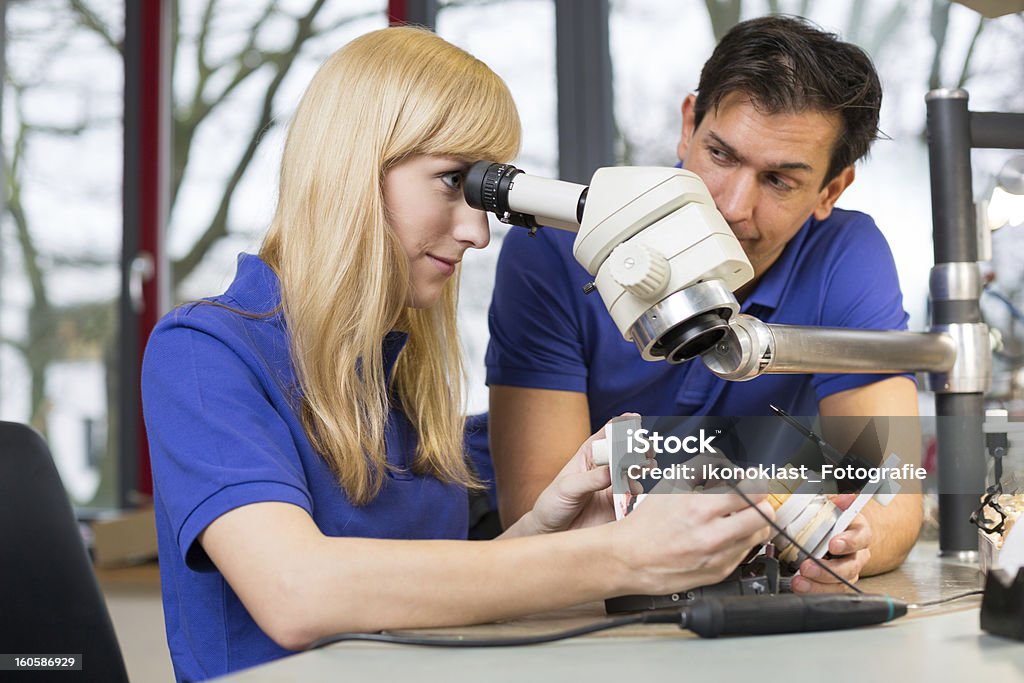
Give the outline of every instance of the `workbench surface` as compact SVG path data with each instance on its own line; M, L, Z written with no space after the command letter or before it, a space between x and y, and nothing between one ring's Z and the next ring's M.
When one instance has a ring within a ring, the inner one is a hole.
M886 625L844 631L712 639L701 639L672 625L637 625L544 645L501 648L433 648L350 642L296 655L217 680L241 683L265 683L284 681L396 680L447 683L494 681L584 680L589 681L700 680L726 681L761 678L773 671L783 674L787 683L880 680L891 681L944 680L1024 680L1024 643L987 635L979 627L980 595L918 610ZM900 569L885 575L863 579L859 585L868 593L885 593L913 604L981 588L981 577L975 565L939 558L935 542L920 542ZM444 635L474 638L534 635L588 624L604 617L602 603L590 604L501 623L461 628L418 630L416 635Z

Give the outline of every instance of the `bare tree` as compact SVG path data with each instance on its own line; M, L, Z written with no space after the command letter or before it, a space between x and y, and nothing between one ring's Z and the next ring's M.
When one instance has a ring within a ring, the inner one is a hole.
M230 233L229 214L239 185L247 172L267 131L275 125L274 105L281 86L311 39L334 31L343 25L379 14L377 10L348 15L330 22L317 23L327 0L311 0L304 12L293 15L276 0L267 0L251 23L233 29L248 38L239 49L215 59L210 57L213 43L218 40L214 24L224 3L219 0L206 0L195 36L189 36L194 45L195 82L189 93L175 96L172 106L172 142L173 146L170 197L172 212L183 186L187 181L198 133L214 114L233 105L231 96L262 73L268 81L259 99L258 117L246 128L239 129L238 138L244 142L224 183L216 209L199 236L185 254L172 262L172 282L178 286L193 272L213 246ZM72 0L72 6L78 14L80 26L94 31L112 45L111 31L99 21L84 0ZM268 26L282 34L282 22L290 23L292 36L285 46L274 50L259 44ZM171 43L177 47L183 42L177 2L172 14ZM172 52L171 77L185 67L176 48Z
M56 319L40 259L30 228L30 221L22 200L22 166L32 127L22 119L17 123L17 131L12 149L4 157L7 188L6 210L12 221L20 256L31 291L32 297L27 313L28 324L26 337L20 340L8 339L2 340L21 355L29 370L30 384L30 423L45 433L45 374L51 358L55 355ZM21 113L21 101L25 89L24 85L12 84L7 96L14 100L14 110Z
M6 197L5 213L13 229L13 241L31 296L26 312L26 333L18 339L4 337L0 341L21 356L29 373L29 422L45 434L49 404L46 399L46 375L51 362L69 349L76 354L85 346L101 347L104 335L102 321L108 320L112 304L63 305L55 303L47 277L51 268L62 268L68 264L60 256L39 249L36 236L48 226L35 226L32 212L25 204L25 188L27 159L33 144L57 138L74 139L101 122L86 102L74 122L59 125L31 118L24 103L36 92L46 86L44 69L34 68L18 77L7 71L5 96L13 113L13 140L3 156ZM36 40L62 28L61 23L52 19L21 37L26 40ZM87 267L103 265L90 255L82 255L74 265ZM58 40L54 42L53 57L62 49ZM17 40L19 36L9 36L9 40Z
M176 88L172 114L173 153L170 194L172 210L194 164L197 135L218 113L238 110L240 101L232 96L246 87L259 93L256 117L235 129L242 143L220 190L215 208L197 237L184 254L172 262L172 282L178 286L193 272L212 248L232 232L228 217L240 183L245 176L267 131L275 125L275 101L285 80L316 37L330 34L346 24L380 13L366 12L327 17L326 0L310 0L304 11L297 13L276 0L265 0L249 23L232 27L244 37L238 48L225 54L223 35L218 35L217 16L227 11L222 0L205 0L195 34L182 35L177 2L172 13L171 39L176 47L187 42L193 49L188 62L174 49L171 67L172 77L183 69L194 69L194 84L187 94ZM26 332L17 338L0 338L0 342L21 356L29 375L29 410L31 423L45 434L48 408L46 377L53 364L86 353L106 366L109 400L116 382L116 299L69 305L55 304L50 281L58 271L95 266L116 267L116 254L103 258L87 253L67 253L40 246L48 225L25 204L25 184L34 182L25 162L29 148L57 136L73 141L88 132L94 122L87 117L68 127L41 124L38 110L20 106L43 82L30 79L18 83L8 77L5 94L14 114L7 128L15 133L4 158L7 190L6 212L17 259L29 288ZM95 35L101 48L122 55L121 27L99 11L100 5L84 0L66 0L47 4L15 3L8 11L36 11L35 20L45 25L19 39L32 40L47 34L58 47L62 42L53 29ZM267 47L271 30L274 38L288 36L281 46ZM108 404L108 419L112 425L117 411ZM16 44L20 36L8 36L8 46Z

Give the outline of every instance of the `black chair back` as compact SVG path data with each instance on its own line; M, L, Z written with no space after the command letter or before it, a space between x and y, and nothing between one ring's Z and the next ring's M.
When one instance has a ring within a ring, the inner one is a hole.
M0 651L10 654L82 655L82 671L76 672L26 674L42 680L54 675L61 680L118 683L128 681L121 652L106 605L84 546L75 517L46 443L35 431L21 424L0 421ZM10 671L0 673L0 679L7 680Z

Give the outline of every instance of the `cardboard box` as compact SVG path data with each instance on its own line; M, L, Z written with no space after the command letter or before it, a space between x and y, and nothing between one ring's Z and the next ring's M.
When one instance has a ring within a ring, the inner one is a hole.
M95 520L91 524L93 539L92 547L94 564L98 567L111 567L142 563L157 558L157 542L154 513L152 506L137 509L119 511Z

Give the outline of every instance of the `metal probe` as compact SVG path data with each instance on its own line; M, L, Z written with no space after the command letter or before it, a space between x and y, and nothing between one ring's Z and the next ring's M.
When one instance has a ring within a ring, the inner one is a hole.
M851 453L843 454L823 438L809 429L800 422L783 410L773 405L768 405L771 410L815 445L828 463L839 469L848 469L855 470L859 468L869 469L872 465ZM866 478L858 479L851 476L836 482L838 493L849 493L859 491L867 482Z

